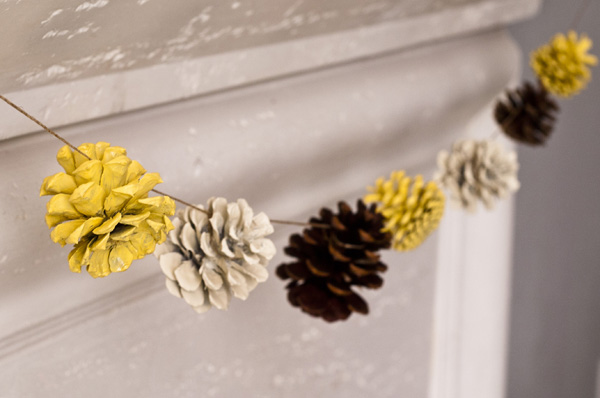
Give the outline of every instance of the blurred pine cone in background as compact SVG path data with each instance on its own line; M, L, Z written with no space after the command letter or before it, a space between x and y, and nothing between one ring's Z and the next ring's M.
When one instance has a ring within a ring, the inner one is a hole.
M477 140L464 140L454 143L450 152L443 150L438 153L438 170L435 177L450 193L450 198L452 203L471 212L475 211L480 200L488 209L492 209L498 199L503 199L519 189L520 185L517 174L519 168L516 151L506 151L497 141Z
M551 97L546 89L540 84L535 86L529 82L525 82L522 86L512 91L507 91L507 99L505 102L500 100L497 102L494 113L495 119L505 134L516 141L531 145L540 145L545 143L553 129L556 118L555 115L559 111L559 107L556 101Z

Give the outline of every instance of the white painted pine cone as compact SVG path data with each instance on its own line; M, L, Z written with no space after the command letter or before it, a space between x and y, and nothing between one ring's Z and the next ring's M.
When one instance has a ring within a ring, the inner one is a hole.
M259 282L264 282L268 277L266 266L275 254L276 250L273 242L265 237L273 232L273 228L267 216L263 212L256 215L243 198L228 204L225 198L212 198L207 202L207 215L190 207L178 211L173 221L174 228L169 234L165 244L158 246L155 252L166 278L166 286L170 293L183 299L199 313L205 312L213 306L226 311L232 296L245 300ZM202 205L196 206L203 209Z
M496 141L463 140L454 144L450 153L442 150L438 155L438 171L435 177L450 193L450 198L453 203L472 212L476 210L478 200L481 200L488 209L493 209L496 198L505 198L511 193L517 191L520 186L517 175L518 165L516 152L512 151L508 152Z

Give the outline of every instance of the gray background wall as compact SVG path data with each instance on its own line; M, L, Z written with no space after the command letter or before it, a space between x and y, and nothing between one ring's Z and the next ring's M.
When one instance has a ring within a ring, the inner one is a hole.
M600 352L600 212L599 208L600 182L598 171L600 164L600 108L600 67L593 70L594 79L586 91L570 100L561 101L562 112L554 133L546 148L523 148L519 149L522 186L517 198L516 225L509 363L508 398L584 398L597 396L596 377ZM546 0L539 16L534 19L514 26L511 31L526 55L523 66L525 78L534 78L527 64L529 52L552 37L558 31L567 31L579 5L584 1ZM600 55L600 1L593 0L577 30L588 34L595 42L594 54Z

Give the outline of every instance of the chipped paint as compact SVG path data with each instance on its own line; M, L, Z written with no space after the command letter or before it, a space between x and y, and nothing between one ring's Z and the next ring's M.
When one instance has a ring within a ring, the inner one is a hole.
M23 40L23 49L18 51L19 43L0 47L0 87L3 91L92 76L132 68L148 67L157 64L182 61L222 53L355 29L363 32L365 27L442 8L452 8L480 2L495 3L509 0L332 0L325 2L317 0L234 0L210 3L193 0L180 0L166 14L163 10L164 2L145 0L126 1L94 0L79 1L55 0L51 2L39 2L34 5L24 2L4 2L8 8L0 14L0 35L22 37L36 36L39 40ZM332 54L347 51L353 43L342 43L343 48L332 48ZM119 54L107 61L103 58L118 48ZM137 21L152 21L152 23L130 23L133 15ZM17 18L22 21L17 28L12 22ZM32 20L22 20L22 15L30 15ZM37 31L31 31L30 26L40 27ZM26 13L30 6L36 12ZM64 73L56 73L58 65ZM331 57L325 56L321 64Z
M47 19L43 20L40 25L44 25L51 21L52 19L63 12L63 9L57 9L50 14Z
M75 12L88 11L97 8L101 8L106 6L109 2L109 0L97 0L93 2L87 2L87 1L81 4L76 8Z

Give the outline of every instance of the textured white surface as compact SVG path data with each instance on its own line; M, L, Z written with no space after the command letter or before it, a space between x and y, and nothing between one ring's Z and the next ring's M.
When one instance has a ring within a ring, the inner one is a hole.
M373 313L368 317L353 316L346 324L330 325L303 315L286 303L284 284L272 275L275 267L283 258L280 252L269 267L271 278L256 289L249 301L233 303L229 312L213 312L201 317L164 290L163 277L156 260L150 256L136 263L125 273L99 280L68 272L66 257L68 250L51 243L43 219L45 199L36 197L42 178L58 168L53 158L61 143L46 135L37 134L1 142L0 149L0 191L0 222L11 227L0 230L0 332L0 385L6 397L51 396L228 396L283 397L325 396L338 397L426 397L432 375L438 375L440 367L455 362L450 379L439 378L431 397L480 397L475 393L449 395L447 387L453 382L468 383L473 366L487 376L478 383L487 398L502 396L496 385L502 382L503 355L497 355L504 337L503 317L491 317L482 334L463 313L481 314L481 288L493 297L501 312L508 292L493 279L480 284L465 279L468 269L459 274L473 303L465 303L461 292L436 286L436 264L475 265L482 253L463 263L437 233L420 250L406 254L386 253L385 260L390 266L383 289L364 292ZM465 127L476 116L489 115L489 103L510 79L517 62L516 49L502 32L481 35L312 74L62 129L62 133L75 143L102 140L127 147L131 156L167 181L157 188L198 203L216 194L230 198L245 197L254 208L273 217L302 220L323 205L332 205L339 199L355 200L374 179L397 167L432 175L437 150L474 131ZM491 234L476 234L485 253L496 258L495 267L506 272L508 240L495 240L493 227L507 228L509 207L494 217L475 217ZM445 301L455 299L451 324L468 337L460 355L444 355L444 349L455 341L447 338L448 325L433 327L434 291ZM295 227L278 228L273 238L279 249ZM444 229L445 237L474 235L451 226ZM486 116L479 134L487 134L492 125Z
M100 316L73 324L66 333L57 333L30 349L2 361L0 376L3 397L174 397L361 397L369 395L394 398L399 396L426 397L429 336L423 332L429 330L431 311L411 311L410 307L431 307L435 239L422 248L428 255L392 255L385 258L394 269L388 272L385 290L366 293L373 311L368 319L358 317L344 324L329 325L301 314L286 302L283 284L274 278L265 286L256 290L248 301L235 303L228 312L215 311L199 316L180 300L163 291L163 278L157 275L145 288L154 293L125 306L108 309Z
M530 15L538 8L540 0L328 0L257 0L213 2L190 0L178 0L176 8L164 0L85 1L55 0L34 3L6 0L0 4L0 34L4 41L0 49L0 92L27 108L51 126L69 124L244 85L394 51L424 43L491 28ZM35 126L5 107L0 107L0 140L39 130Z
M144 1L140 0L48 0L34 4L15 0L7 0L0 3L0 35L9 43L0 49L0 69L4 71L0 79L0 85L4 92L80 78L177 61L295 39L362 27L481 2L483 0L421 0L417 1L371 0L330 0L326 2L315 0L239 0L217 1L179 0L175 3L163 0Z

